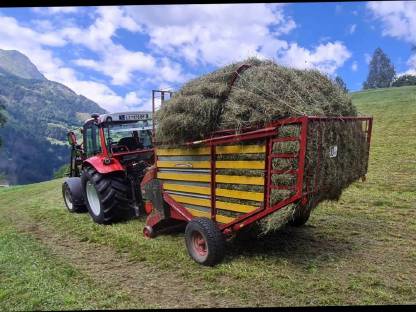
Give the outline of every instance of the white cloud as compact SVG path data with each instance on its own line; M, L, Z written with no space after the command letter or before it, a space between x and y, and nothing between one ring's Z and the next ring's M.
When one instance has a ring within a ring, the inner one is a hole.
M416 45L416 1L387 1L385 2L369 2L367 5L367 9L371 11L375 19L382 21L382 34L385 36L390 36L407 42L413 45ZM407 63L409 68L405 73L411 74L416 72L416 54L413 54L409 59Z
M356 30L357 25L356 24L352 24L349 28L349 34L353 34Z
M48 79L59 82L74 90L77 94L81 94L96 102L101 106L108 110L117 110L121 108L126 109L132 104L132 95L124 97L118 95L112 90L104 84L92 81L78 79L76 73L73 69L66 66L62 60L54 56L52 52L47 48L50 46L60 46L67 43L54 32L46 32L40 33L26 27L21 26L15 19L10 17L0 16L0 47L7 50L16 50L28 56L30 59ZM142 104L139 101L137 105ZM14 35L19 33L19 36Z
M373 14L375 18L382 21L383 34L405 40L416 45L416 32L414 31L416 28L416 2L412 1L380 1L378 2L368 2L367 7Z
M72 7L66 6L68 7L39 7L33 8L33 11L43 14L66 14L79 12L77 7Z
M352 71L354 71L354 72L358 70L358 65L356 61L354 61L351 66Z
M266 57L273 57L282 43L275 37L288 33L297 26L292 18L284 16L281 5L271 4L221 4L219 5L173 5L165 6L162 11L160 6L130 7L125 7L126 12L136 20L145 30L150 37L150 44L162 54L168 53L175 57L184 59L191 64L208 64L219 66L248 57L253 55L267 53ZM270 42L278 43L275 48Z
M369 64L371 60L372 57L371 56L369 53L364 53L364 56L366 64Z
M347 59L351 57L351 54L347 48L339 41L329 42L325 44L321 44L311 51L300 46L296 43L291 43L288 49L284 51L278 59L284 65L302 69L306 69L315 68L327 74L334 74L337 68L341 67Z

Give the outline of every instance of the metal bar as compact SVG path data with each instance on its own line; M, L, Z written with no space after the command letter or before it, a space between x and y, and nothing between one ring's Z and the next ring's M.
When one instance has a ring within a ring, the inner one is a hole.
M203 144L222 144L227 143L238 142L244 140L256 139L265 137L270 136L276 135L276 128L274 127L268 127L270 128L259 129L261 130L256 130L246 133L238 134L234 134L217 137L199 141L186 143L188 144L186 145Z
M216 194L215 196L216 190L216 147L215 145L211 145L210 150L210 159L211 171L210 173L211 177L210 182L211 194L211 219L216 222Z
M304 173L305 161L307 142L308 119L308 117L303 117L301 126L300 141L299 157L298 164L297 188L297 195L301 196L303 189Z
M266 210L269 206L270 200L270 195L271 175L270 170L272 167L272 160L271 155L272 147L273 143L270 138L268 138L266 144L266 151L265 160L266 158L265 165L265 172L264 201L264 207Z
M163 197L166 203L168 203L171 208L172 209L173 209L186 220L189 221L193 218L193 215L187 211L187 209L182 205L177 202L167 193L163 191Z

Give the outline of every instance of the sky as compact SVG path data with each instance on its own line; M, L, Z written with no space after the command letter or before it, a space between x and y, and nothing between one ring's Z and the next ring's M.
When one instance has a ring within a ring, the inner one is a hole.
M334 79L338 75L345 81L349 90L359 91L368 74L368 64L375 49L379 47L386 53L395 67L397 74L416 74L416 44L416 1L385 2L277 3L181 5L156 5L80 7L54 7L0 8L0 49L17 50L28 56L46 78L65 84L77 93L88 97L110 112L138 110L147 110L151 108L151 89L177 90L189 80L232 62L240 61L253 56L265 59L272 59L279 64L302 69L314 67Z

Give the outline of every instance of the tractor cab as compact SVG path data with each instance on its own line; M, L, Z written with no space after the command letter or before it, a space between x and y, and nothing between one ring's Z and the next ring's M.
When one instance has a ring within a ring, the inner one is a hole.
M84 151L87 157L90 157L102 153L114 155L129 153L152 149L152 131L153 127L152 120L152 112L126 112L124 113L116 113L99 115L95 114L84 123L83 130Z

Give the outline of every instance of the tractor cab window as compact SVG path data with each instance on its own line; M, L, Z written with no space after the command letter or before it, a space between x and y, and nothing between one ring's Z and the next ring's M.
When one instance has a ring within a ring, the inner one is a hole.
M151 124L147 120L142 121L119 123L109 123L104 127L104 131L106 138L107 145L108 149L115 153L120 152L125 152L152 148L152 139Z
M84 147L85 153L87 157L90 157L99 153L101 153L100 139L99 134L99 130L98 126L94 123L89 123L84 126Z

